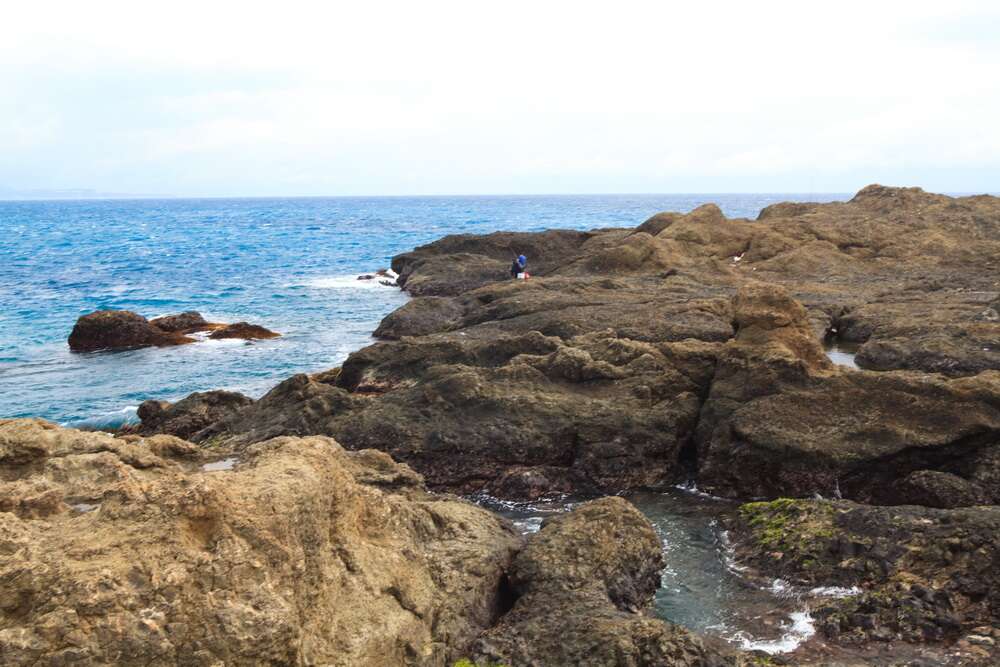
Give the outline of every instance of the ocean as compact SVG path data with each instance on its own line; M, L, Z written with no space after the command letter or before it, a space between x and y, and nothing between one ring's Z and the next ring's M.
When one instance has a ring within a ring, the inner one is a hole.
M146 399L176 400L194 391L225 388L257 397L289 375L339 366L350 352L372 342L370 334L381 318L407 300L400 290L356 279L359 274L388 266L391 256L452 233L634 226L660 210L688 211L705 202L717 202L728 216L755 217L762 207L778 201L831 201L849 195L731 194L693 195L498 196L17 201L0 202L0 417L37 416L70 426L111 428L134 419L137 405ZM173 348L79 354L69 352L66 339L78 316L99 309L129 309L148 317L196 309L212 321L250 321L282 333L282 338L248 344L243 341L209 341Z

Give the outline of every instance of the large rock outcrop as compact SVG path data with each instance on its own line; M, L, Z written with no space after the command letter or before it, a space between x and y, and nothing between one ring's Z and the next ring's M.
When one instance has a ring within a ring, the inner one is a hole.
M722 348L699 424L699 483L712 493L747 498L820 494L837 495L878 503L910 502L924 491L930 504L946 507L1000 501L996 462L1000 453L1000 373L991 370L976 377L953 380L923 374L852 371L834 367L825 357L818 341L811 334L805 310L777 287L755 286L744 289L733 303L739 333Z
M774 205L754 220L728 219L715 205L655 216L635 229L450 236L400 256L392 264L415 299L385 318L377 333L386 340L352 354L337 373L289 379L261 401L221 418L193 437L223 452L268 436L316 434L331 435L350 448L378 447L415 467L437 488L530 497L546 492L603 492L675 482L694 473L711 492L734 497L834 494L870 502L905 503L922 494L934 505L957 506L1000 499L997 376L1000 371L1000 323L989 314L1000 297L1000 282L992 268L1000 247L1000 200L990 197L954 198L872 185L847 203ZM826 359L823 340L860 345L858 364L879 371L838 368ZM528 253L534 276L529 282L504 280L511 250Z
M120 438L59 428L37 420L0 420L0 467L0 660L3 664L292 665L450 665L506 608L504 575L521 539L507 522L464 501L427 494L418 475L378 451L347 452L329 438L280 438L247 447L231 470L204 472L198 449L172 436Z

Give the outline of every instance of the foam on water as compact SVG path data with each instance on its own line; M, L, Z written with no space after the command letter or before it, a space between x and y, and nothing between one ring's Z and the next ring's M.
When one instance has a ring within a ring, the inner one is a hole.
M288 287L303 287L313 289L330 289L349 290L362 289L366 290L373 289L397 289L396 285L388 285L383 283L394 279L389 277L376 276L370 279L360 279L358 273L349 275L320 277L307 280L300 283L291 283ZM359 274L363 276L372 274Z
M730 638L737 642L741 649L752 651L756 650L771 654L787 653L793 651L815 634L816 630L813 619L807 610L791 612L788 622L784 625L784 632L777 639L763 639L755 638L744 632L737 632Z

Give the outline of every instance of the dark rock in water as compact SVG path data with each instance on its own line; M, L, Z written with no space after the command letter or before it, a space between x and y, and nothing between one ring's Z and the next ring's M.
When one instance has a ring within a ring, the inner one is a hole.
M172 315L156 318L150 321L150 324L164 331L171 332L190 333L208 330L217 325L207 322L201 314L195 311L188 311L177 315Z
M481 664L538 665L633 665L640 667L667 665L707 667L746 664L741 657L710 649L685 629L642 615L659 583L659 571L663 567L661 543L647 519L624 499L610 497L584 504L570 513L548 519L515 559L509 576L516 599L513 608L475 642L470 653Z
M195 341L178 333L163 330L153 325L145 318L131 311L105 311L96 312L80 317L76 323L68 339L70 350L77 352L86 352L102 350L121 350L157 346L179 345Z
M162 401L145 401L138 407L138 416L141 421L137 432L144 434L166 433L185 439L190 439L203 429L253 403L252 399L235 392L217 390L215 391L194 393L173 404Z
M179 345L198 342L188 334L212 330L211 338L230 338L259 339L274 338L281 335L261 327L244 322L228 325L206 322L199 312L189 311L181 314L156 318L151 321L131 311L98 311L79 318L68 339L70 350L77 352L105 350L113 351L158 346Z
M373 274L362 274L357 277L357 280L362 281L375 279L375 275Z
M966 628L995 623L1000 610L1000 507L989 506L944 510L912 506L876 507L841 501L782 500L744 505L733 533L739 558L758 570L807 586L858 586L860 593L821 604L813 613L825 634L842 642L874 640L941 641L956 640Z
M244 322L239 322L232 324L223 326L213 331L208 337L212 339L242 339L246 340L269 339L280 337L280 334L269 330L264 327Z

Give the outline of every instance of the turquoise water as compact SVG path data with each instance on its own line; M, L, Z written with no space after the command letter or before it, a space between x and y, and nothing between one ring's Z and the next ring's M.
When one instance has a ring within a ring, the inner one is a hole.
M845 198L828 195L763 194L759 195L690 195L147 200L0 202L0 417L39 416L62 423L111 427L133 418L136 405L149 398L174 400L199 389L227 388L258 396L288 375L338 366L350 352L367 344L379 319L406 300L399 290L356 282L355 275L388 265L390 256L451 233L633 226L662 209L684 211L715 200L730 216L755 216L762 207L777 201ZM65 340L78 316L101 308L134 310L148 317L196 309L213 321L247 320L283 333L283 338L248 345L241 341L210 341L181 347L112 353L70 354Z

